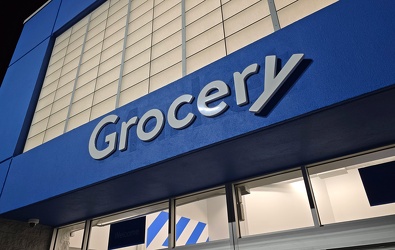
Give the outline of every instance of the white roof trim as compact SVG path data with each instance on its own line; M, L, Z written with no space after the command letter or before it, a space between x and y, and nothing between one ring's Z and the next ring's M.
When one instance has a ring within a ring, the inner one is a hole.
M36 14L48 4L53 0L49 0L44 4L37 10L27 18L24 20L23 24L24 24Z

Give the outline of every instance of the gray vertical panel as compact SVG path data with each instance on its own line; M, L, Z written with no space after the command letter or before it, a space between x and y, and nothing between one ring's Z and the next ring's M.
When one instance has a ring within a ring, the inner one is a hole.
M310 177L307 169L304 165L301 169L304 182L307 194L312 215L315 227L319 227L322 226L317 208L315 199L311 184Z
M168 234L168 248L171 249L175 247L176 243L175 239L176 239L175 231L176 225L176 213L175 208L176 210L175 200L176 199L172 198L170 199L169 200L169 215Z
M88 21L84 38L81 50L81 52L77 68L76 77L75 77L73 89L71 94L70 103L69 105L66 119L63 133L66 133L69 120L71 111L71 107L73 102L74 97L77 83L81 65L83 55L85 47L87 36L89 29L92 14L93 13L89 14Z
M185 4L185 0L181 0L181 5L182 31L182 76L185 76L186 74L186 19Z
M129 0L128 5L127 15L125 27L124 42L123 41L122 55L120 69L119 77L118 86L116 97L116 101L115 108L118 108L119 106L119 102L121 89L123 74L124 65L126 49L128 32L128 28L131 14L130 9L131 11L131 0Z
M228 55L227 46L226 40L226 36L224 22L223 7L222 0L220 0L220 4L221 16L222 22L223 32L223 36L225 48L225 55Z
M71 32L70 33L69 37L64 40L68 40L66 48L66 54L64 56L62 66L60 69L60 74L57 80L57 86L55 92L54 100L52 101L50 111L50 115L48 116L48 120L45 131L43 140L41 144L45 142L44 141L46 137L47 132L49 123L49 117L51 116L52 110L54 105L53 105L55 101L56 93L58 91L59 87L59 81L62 76L62 72L63 73L65 59L68 51L68 48L70 44ZM36 110L35 112L34 116L36 114ZM51 53L51 57L53 56Z
M110 3L111 0L107 0L109 1L106 1L102 4L107 3L108 3L108 9L106 10L107 14L105 21L106 22L104 30L104 34L101 46L100 55L99 63L98 67L100 67L102 54L104 44L105 36L105 32L107 28L108 18L110 7L111 6ZM94 101L97 84L97 79L99 75L99 69L97 72L95 86L93 94L93 97L91 107L93 107L93 103ZM92 110L92 108L90 114L90 119L88 120L91 120Z
M52 237L50 245L50 249L49 247L50 250L55 250L55 248L56 238L58 234L58 230L60 229L56 228L53 230L53 232Z
M151 31L151 40L150 51L149 68L148 85L148 93L150 93L151 76L151 69L152 55L153 39L153 30L154 20L155 4L155 0L153 0L152 12Z
M226 198L227 211L228 217L229 233L231 249L238 249L238 239L240 236L239 223L238 219L236 203L237 201L235 189L234 185L231 183L229 183L225 185Z
M85 224L83 238L82 245L81 249L84 250L88 250L89 241L90 239L90 235L92 224L92 220L88 220L84 222L86 223Z
M281 29L279 22L279 21L275 5L274 0L268 0L268 3L270 12L273 25L274 31Z

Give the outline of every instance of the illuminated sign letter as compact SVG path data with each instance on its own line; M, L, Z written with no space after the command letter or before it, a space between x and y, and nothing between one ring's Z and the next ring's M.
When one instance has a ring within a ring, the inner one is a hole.
M264 87L264 91L250 108L249 111L256 113L260 113L266 105L272 98L292 73L303 60L304 54L295 54L291 56L291 57L281 70L276 77L277 67L277 59L275 55L270 56L266 56L265 61L265 72Z
M120 136L119 149L120 151L124 151L127 149L129 130L133 125L137 124L138 120L138 117L133 117L127 122L122 122L121 132Z
M168 113L168 122L171 127L175 129L183 129L187 127L191 124L192 124L196 117L193 113L188 113L182 120L178 119L177 114L179 109L182 105L187 103L191 104L193 102L194 98L192 95L186 94L175 99L169 108Z
M228 85L222 81L217 80L212 82L211 82L204 87L199 94L197 102L197 106L200 113L205 116L209 117L213 117L221 114L227 110L228 106L223 100L217 105L213 107L209 107L208 104L212 102L216 101L229 95L230 91Z
M89 152L92 158L96 159L97 160L103 159L110 155L116 150L117 134L118 133L114 132L110 134L105 137L105 141L108 145L105 149L101 150L97 149L96 144L97 139L99 134L104 127L108 124L112 123L115 124L119 121L119 117L115 115L109 115L102 119L97 125L93 131L90 137L89 144Z
M250 76L257 73L259 69L259 65L255 63L250 65L244 69L242 73L236 72L233 74L234 78L235 91L236 95L236 101L238 106L242 106L248 104L248 99L246 85L246 81L248 78Z
M162 112L158 109L152 109L148 111L141 117L141 118L137 126L137 135L140 140L145 141L151 141L155 139L160 133L162 130L164 126L164 116ZM149 132L145 132L145 127L149 120L153 119L154 118L156 119L156 123L154 128Z

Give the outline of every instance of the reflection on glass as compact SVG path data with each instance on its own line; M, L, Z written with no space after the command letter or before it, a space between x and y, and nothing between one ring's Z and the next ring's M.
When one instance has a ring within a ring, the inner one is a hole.
M57 233L55 245L55 250L74 249L81 249L84 231L85 222L69 226L63 228L59 228Z
M188 245L224 239L229 239L229 232L227 218L225 190L223 189L216 190L196 195L186 197L176 200L176 246Z
M318 166L312 167L308 169L310 175L312 186L316 201L318 210L322 224L327 224L346 221L369 218L393 214L395 214L395 203L374 206L370 206L358 169L359 169L395 160L395 149L382 150L384 151L375 152L324 164Z
M126 212L109 216L92 221L91 235L89 241L89 249L102 250L112 249L133 250L151 250L169 248L166 244L168 236L168 220L169 216L167 208L169 204L165 202L150 206L136 209Z
M308 199L301 173L300 171L294 171L288 173L269 177L240 184L236 186L238 202L238 212L240 223L240 230L241 236L245 236L293 229L314 226L311 211L309 206Z

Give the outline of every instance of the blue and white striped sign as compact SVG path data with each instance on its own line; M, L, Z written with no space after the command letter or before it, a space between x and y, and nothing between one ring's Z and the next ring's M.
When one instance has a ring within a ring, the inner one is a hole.
M176 216L176 245L179 246L200 243L209 241L208 232L208 228L207 223L202 222L191 219L186 217L180 216ZM168 212L163 211L158 213L152 214L147 216L147 228L146 249L148 250L155 249L168 248Z

